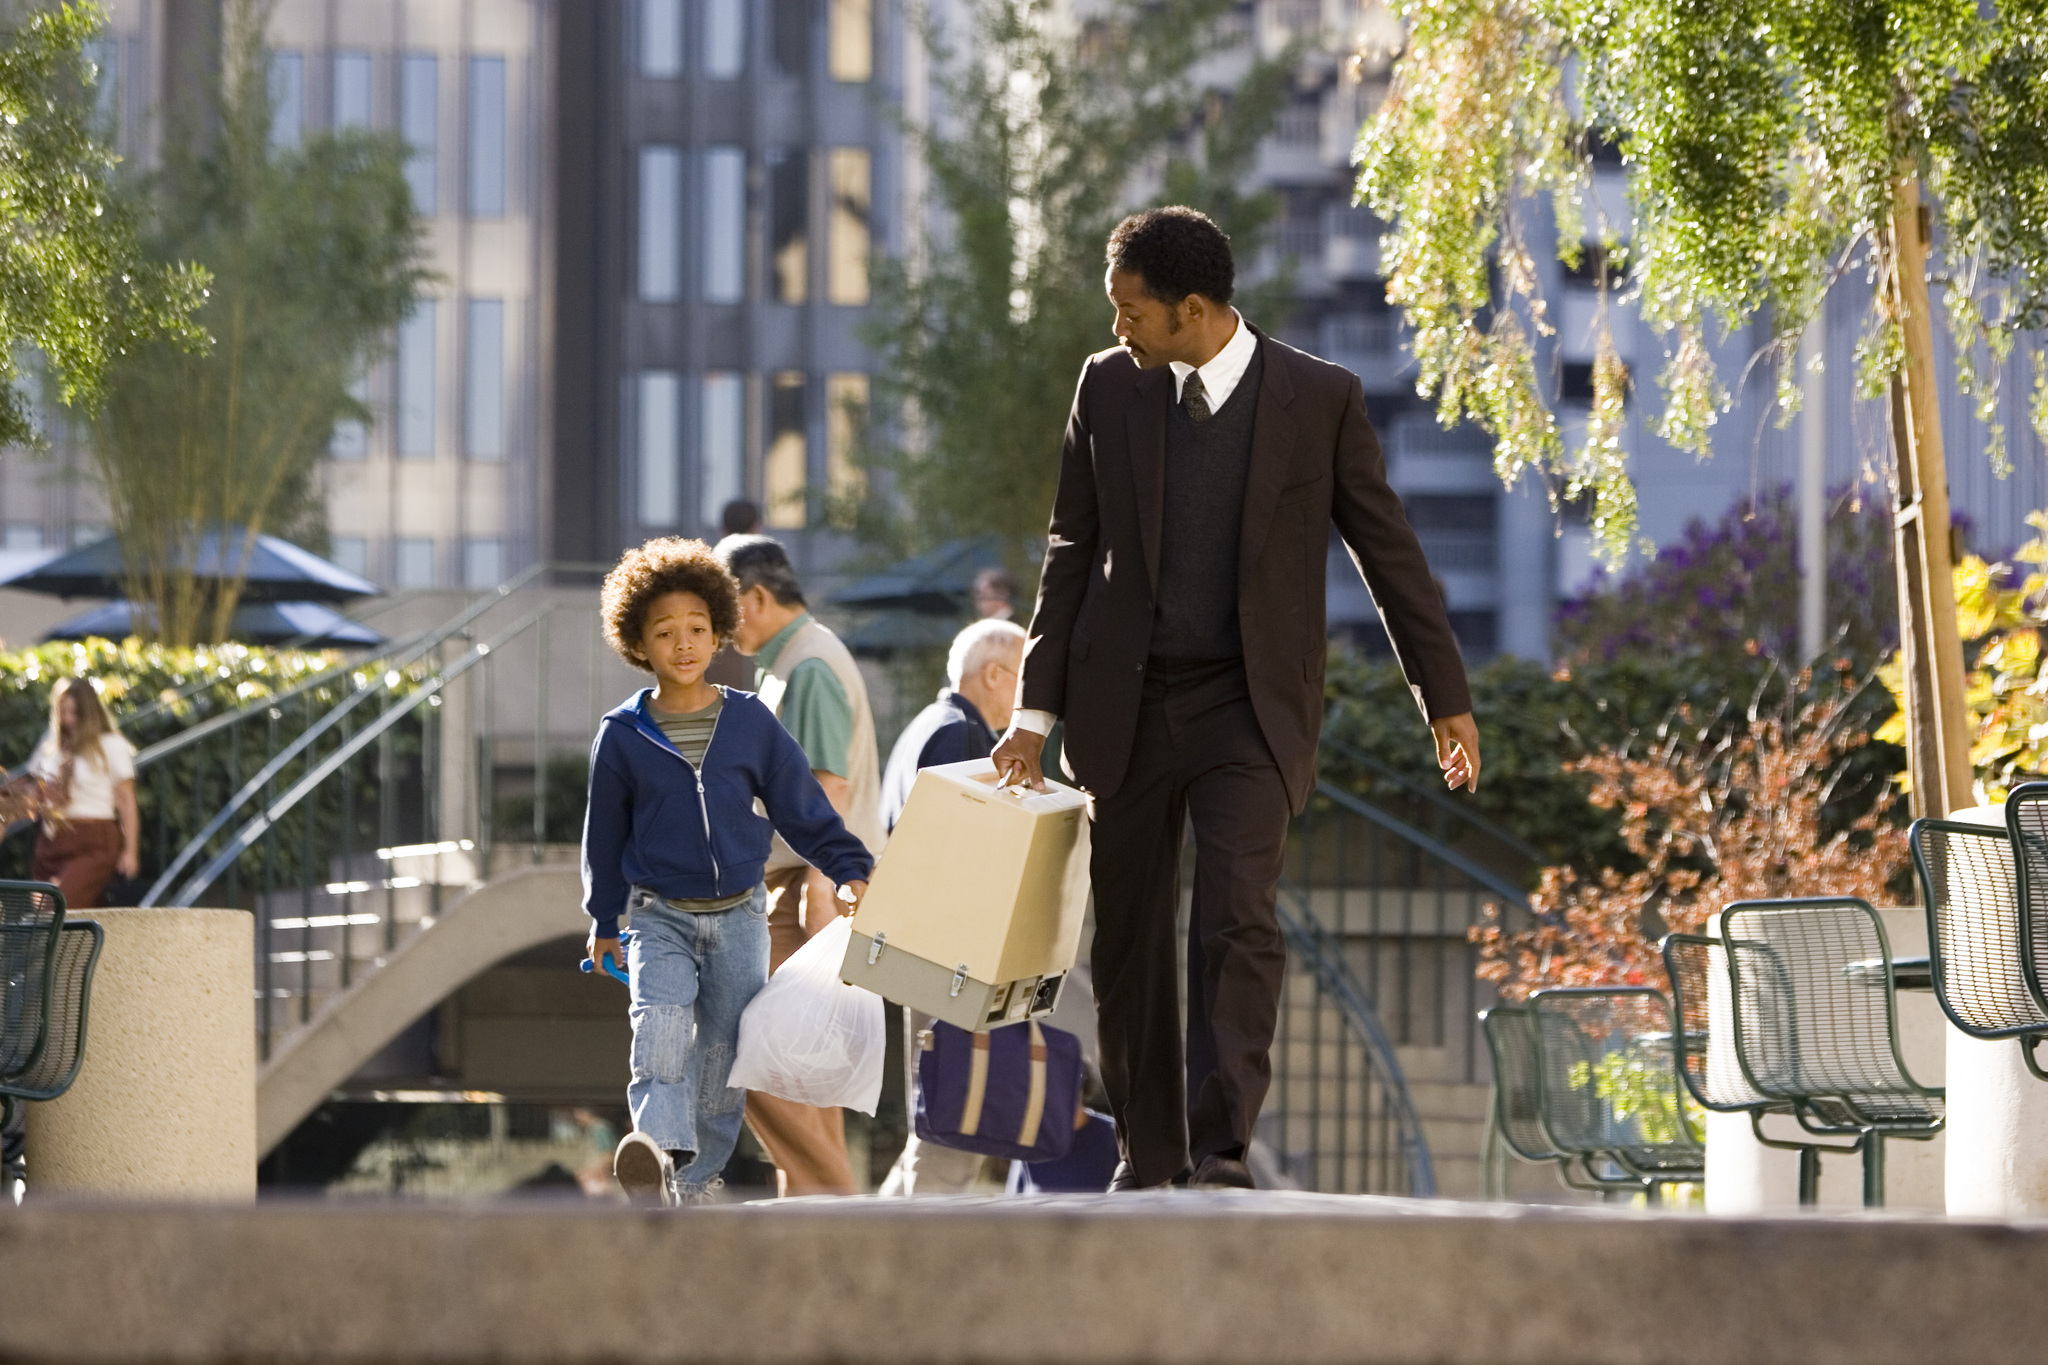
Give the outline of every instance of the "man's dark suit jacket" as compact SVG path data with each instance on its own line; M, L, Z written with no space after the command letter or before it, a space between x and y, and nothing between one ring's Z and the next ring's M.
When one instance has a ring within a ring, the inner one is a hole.
M1429 720L1471 710L1464 667L1437 585L1387 477L1382 448L1368 420L1361 384L1352 373L1255 332L1264 362L1240 533L1239 613L1250 699L1297 813L1314 787L1327 640L1325 597L1327 527L1334 522L1370 589L1407 681ZM1175 392L1170 366L1142 371L1120 347L1093 356L1084 368L1067 429L1049 542L1023 673L1020 705L1065 717L1065 758L1079 782L1100 798L1115 794L1128 766L1148 658L1160 557L1167 406Z

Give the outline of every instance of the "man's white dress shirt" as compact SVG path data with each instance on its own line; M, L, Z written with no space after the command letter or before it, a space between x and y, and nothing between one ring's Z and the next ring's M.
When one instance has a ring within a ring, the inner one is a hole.
M1181 402L1187 376L1198 372L1212 413L1224 406L1244 375L1256 353L1257 340L1233 309L1236 324L1232 336L1211 360L1198 367L1177 361L1168 362L1174 378L1175 403ZM1021 730L1043 735L1048 734L1058 717L1047 710L1019 709L1014 713L1010 733Z

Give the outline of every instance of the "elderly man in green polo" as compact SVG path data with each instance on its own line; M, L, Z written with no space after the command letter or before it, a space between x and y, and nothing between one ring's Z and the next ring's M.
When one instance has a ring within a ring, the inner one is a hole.
M732 641L737 651L754 659L759 694L804 751L822 788L850 830L878 854L886 833L881 814L878 746L866 688L852 655L836 635L809 614L802 587L782 545L764 535L734 535L720 541L715 553L739 582L743 617ZM822 1109L756 1093L748 1094L747 1121L777 1167L783 1195L857 1192L848 1157L841 1109ZM768 892L772 971L840 912L830 880L811 868L778 837L768 860L765 884Z

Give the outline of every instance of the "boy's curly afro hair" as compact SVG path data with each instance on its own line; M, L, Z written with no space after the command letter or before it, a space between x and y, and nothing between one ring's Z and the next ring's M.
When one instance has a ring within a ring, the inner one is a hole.
M730 640L740 620L738 584L703 541L671 537L651 540L626 552L604 580L600 601L606 641L630 665L652 671L637 651L651 603L664 594L681 591L695 594L707 604L715 637L722 643Z

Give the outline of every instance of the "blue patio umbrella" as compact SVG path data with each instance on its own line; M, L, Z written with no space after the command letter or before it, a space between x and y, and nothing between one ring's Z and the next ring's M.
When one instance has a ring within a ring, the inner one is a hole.
M383 644L386 637L318 602L243 603L230 619L229 638L245 644L279 645L290 644L309 649L351 649ZM101 605L60 623L45 634L44 641L81 640L90 638L123 639L136 633L137 610L132 602L121 600ZM150 621L146 607L140 613L145 627Z
M240 600L246 603L336 603L380 593L376 585L278 537L260 534L250 554ZM83 597L120 598L128 588L119 538L111 536L54 558L1 582L1 586L66 598ZM189 569L197 578L221 580L230 577L241 561L243 533L215 531L202 534L191 547Z

